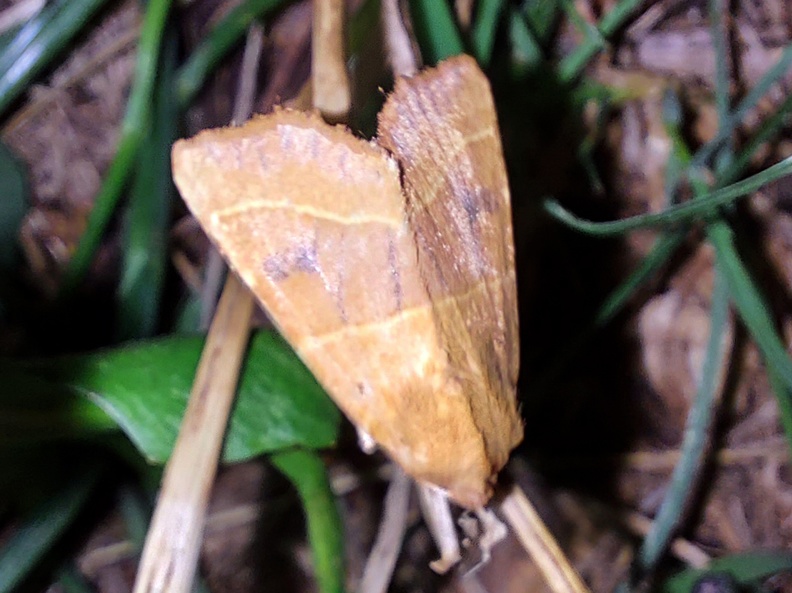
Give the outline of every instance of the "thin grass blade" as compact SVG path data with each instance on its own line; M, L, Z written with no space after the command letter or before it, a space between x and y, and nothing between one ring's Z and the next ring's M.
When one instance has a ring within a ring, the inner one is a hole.
M719 267L727 281L732 298L742 319L762 353L769 370L783 383L785 389L776 393L783 426L792 428L792 362L777 332L771 316L757 287L740 258L734 245L733 231L724 221L717 221L707 226L707 237L715 248ZM787 432L786 435L792 449L792 433Z
M152 98L163 33L171 5L171 0L150 0L147 5L140 37L133 85L122 126L118 149L106 175L90 215L83 235L64 275L60 297L65 298L71 295L87 271L132 170L151 115Z
M174 30L166 36L160 65L154 104L152 123L149 127L144 147L137 160L137 168L127 210L121 278L117 295L118 319L119 326L118 335L121 340L146 338L154 335L158 329L160 302L167 266L167 246L169 215L175 194L170 172L170 149L177 136L177 127L179 108L172 94L177 54L177 40Z
M635 12L642 5L642 0L621 0L603 17L598 25L594 27L582 21L581 30L585 32L584 42L575 51L564 58L559 66L559 76L561 80L569 82L577 78L589 62L605 45L607 39L615 33ZM567 15L574 19L580 18L572 2L565 0Z
M230 11L212 30L206 38L191 54L186 64L179 69L175 85L177 101L182 108L187 108L210 74L227 54L242 41L248 28L253 21L285 4L287 0L246 0Z
M746 116L778 81L787 73L792 64L792 44L783 51L779 60L747 94L732 112L723 120L719 124L717 136L700 149L694 156L691 167L699 167L705 165L725 142L730 138Z
M331 489L327 471L320 457L316 453L299 449L273 454L271 458L272 463L291 481L298 493L306 515L308 536L313 555L313 563L321 593L343 593L345 580L344 561L343 528L335 497Z
M543 55L541 47L528 26L522 13L515 8L511 8L509 16L509 36L512 56L513 67L520 73L534 67L541 62Z
M33 510L27 520L0 550L0 593L11 593L24 579L72 523L87 500L100 474L100 465L93 464L76 473L70 482L61 489L56 490L50 498Z
M700 380L695 398L687 419L679 462L675 466L667 490L649 533L645 538L638 553L637 560L640 569L645 572L651 571L661 559L686 509L704 460L708 439L715 416L717 395L720 390L728 353L723 340L727 327L729 296L728 288L721 274L716 273L712 297L710 334Z
M451 8L447 0L410 0L410 7L414 30L423 53L424 62L433 65L449 57L463 53L466 49Z
M488 65L491 59L497 31L505 5L504 0L483 0L478 2L477 11L471 37L473 53L479 63L484 67Z
M547 212L560 221L571 227L586 233L598 236L611 236L642 228L678 225L690 222L697 218L717 214L717 208L729 205L737 199L745 197L767 184L792 173L792 156L787 158L756 174L730 186L716 190L689 202L671 207L662 212L639 215L617 221L605 222L597 222L581 219L566 209L553 199L545 199L544 206Z
M20 40L20 45L24 45L24 49L16 55L9 53L7 58L12 63L3 64L3 58L0 58L0 114L20 95L30 81L57 56L98 10L102 7L106 0L67 0L52 6L52 12L47 9L33 19L31 27L24 26L20 34L27 34L28 38ZM39 21L44 26L38 27ZM34 38L28 39L32 33Z

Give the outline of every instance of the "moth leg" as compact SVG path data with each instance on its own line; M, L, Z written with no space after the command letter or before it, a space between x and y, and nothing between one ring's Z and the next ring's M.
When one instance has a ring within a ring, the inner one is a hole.
M506 526L497 516L492 510L483 507L475 511L483 531L478 540L478 546L482 551L484 563L488 562L491 556L491 550L508 535L508 530Z
M431 562L430 567L439 574L444 574L460 561L461 555L458 537L447 494L442 490L436 487L418 483L419 498L423 515L432 536L440 552L440 558Z
M359 427L355 426L358 437L358 444L361 450L365 453L369 455L373 454L377 449L377 445L374 439L365 431Z
M507 527L497 516L494 512L486 508L481 508L472 513L467 511L459 518L458 522L465 536L461 542L464 550L461 568L464 576L468 576L475 572L491 560L491 552L495 545L504 539L508 533Z

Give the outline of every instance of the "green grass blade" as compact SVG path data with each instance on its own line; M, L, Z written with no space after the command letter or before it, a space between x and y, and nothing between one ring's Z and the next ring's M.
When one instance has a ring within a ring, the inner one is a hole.
M757 585L760 581L780 572L792 572L792 555L787 551L757 551L726 556L713 560L706 569L689 569L682 571L665 582L661 589L662 593L689 593L694 590L697 581L707 574L716 573L725 573L733 577L738 586ZM764 591L764 589L746 589Z
M214 27L206 38L191 54L186 64L179 69L175 87L177 100L183 109L189 105L217 65L243 38L249 26L255 19L284 5L287 0L245 0L233 9Z
M664 127L672 143L670 153L666 167L664 184L665 192L665 208L673 205L677 198L676 188L685 174L692 157L682 133L684 121L682 106L677 93L672 90L668 90L664 93L662 110L663 114Z
M559 79L565 82L570 82L579 76L585 67L592 58L606 47L606 40L596 25L589 23L580 16L574 3L569 0L562 0L561 5L569 19L584 36L583 42L573 52L562 59L558 67Z
M19 255L19 232L20 226L29 206L29 187L25 170L20 162L12 152L4 143L0 142L0 194L2 198L0 202L0 297L7 289L1 285L8 281L8 276L12 271L17 262Z
M86 579L75 565L73 561L69 561L66 566L59 571L58 577L57 581L64 593L96 593Z
M270 461L294 484L300 498L306 515L308 536L313 555L313 562L318 584L318 588L321 593L343 593L345 580L343 536L343 528L335 497L331 489L326 468L317 454L300 449L273 454Z
M559 0L543 0L541 1L528 1L522 3L521 11L525 19L526 24L537 41L540 46L546 46L551 37L554 32L559 15Z
M449 57L464 53L465 47L453 13L448 0L410 0L410 9L414 30L422 51L424 62L429 65L433 65Z
M720 122L724 122L729 117L731 104L730 89L730 74L728 66L728 49L729 39L722 17L723 13L728 13L728 4L723 0L708 0L708 11L710 19L710 27L715 55L715 99L720 131L721 127ZM730 138L714 155L714 169L717 173L720 186L724 185L720 180L721 172L734 160L734 141Z
M69 0L58 0L44 6L42 10L12 33L4 33L0 54L0 72L5 72L17 62L25 50L29 46L52 19L63 4Z
M650 531L644 540L638 553L637 560L640 569L645 572L651 571L661 559L685 511L704 459L708 439L715 416L717 394L723 367L726 363L723 339L728 315L729 295L726 284L721 275L716 273L712 298L710 335L700 381L695 398L686 423L680 459L674 468L668 488Z
M139 42L133 85L122 126L118 149L106 175L88 220L86 229L64 275L61 291L61 298L69 297L86 273L131 172L151 116L152 98L163 33L172 0L150 0L147 5Z
M47 8L21 28L18 37L19 41L12 41L7 54L0 58L0 113L4 112L26 87L31 80L56 57L107 0L67 0Z
M518 72L523 72L532 68L541 63L543 56L542 49L525 21L525 17L515 8L511 8L509 16L509 37L512 55L512 61Z
M792 445L792 438L788 435L792 435L792 410L790 410L792 399L792 387L789 386L778 373L774 367L768 366L767 371L769 382L772 390L778 400L780 412L780 421L783 431Z
M145 498L139 485L133 486L129 483L125 483L120 487L118 504L126 529L127 536L139 553L142 550L151 519L152 509L149 503Z
M774 352L781 363L781 371L772 364L767 364L767 372L772 390L777 399L780 413L780 421L787 439L792 443L792 387L784 377L783 368L788 367L788 357L781 357L779 350L784 349L783 343L773 328L770 333L761 336L762 340L768 342L763 349ZM792 97L788 97L770 118L764 122L734 159L724 170L720 176L722 183L726 183L738 177L747 168L757 149L773 135L781 129L792 106ZM753 324L762 327L772 326L772 322L763 304L758 290L749 278L744 288L748 298L740 299L754 304L754 308L746 306L750 310L755 310L756 319ZM714 233L724 235L719 240L720 250L718 254L720 261L736 261L734 274L738 279L744 276L738 257L735 251L727 229L716 228ZM754 339L759 342L760 336L754 335ZM735 280L737 286L742 286L739 280Z
M348 56L355 56L365 49L365 43L370 40L372 31L377 27L381 17L381 4L380 0L365 0L355 14L348 20L346 33L348 42Z
M759 148L773 136L778 134L786 123L789 113L792 108L792 94L759 126L752 136L739 151L732 162L725 169L720 176L721 183L726 184L731 183L738 178L746 171Z
M88 224L64 274L60 298L69 298L86 273L103 234L125 187L137 155L141 139L138 131L121 138L115 155L106 173L88 220Z
M642 0L620 0L608 13L604 15L599 24L600 31L605 38L609 37L613 35L634 15L636 10L642 6Z
M727 187L719 189L689 202L671 207L662 212L639 215L617 221L605 222L595 222L579 218L552 199L545 200L544 206L548 213L565 224L580 231L597 236L611 236L642 228L675 225L689 222L699 217L715 214L717 208L727 205L738 199L749 195L766 184L792 173L792 156L787 158L755 175Z
M784 427L792 427L792 363L784 345L779 337L770 314L759 291L742 262L734 245L733 231L724 221L716 221L707 226L707 236L716 251L717 263L727 282L731 296L743 321L756 342L770 371L785 385L786 389L776 393ZM792 447L792 433L787 432L786 436Z
M149 127L144 146L140 153L135 177L126 214L122 271L116 300L118 309L119 340L137 339L154 336L158 328L160 302L167 266L167 245L170 208L175 194L170 171L170 148L176 138L179 108L172 94L177 54L177 39L174 31L166 36L158 78L152 123Z
M723 340L728 314L729 292L720 267L716 264L710 316L710 335L697 392L687 418L679 462L675 466L667 489L650 531L645 538L637 555L636 564L643 575L653 573L662 558L690 500L705 457L707 441L713 425L717 403L717 393L727 360L723 345ZM729 115L729 74L727 68L726 41L721 21L721 0L709 0L709 11L716 60L716 103L719 121L724 121ZM729 164L733 156L731 145L726 143L717 153L718 171ZM697 191L695 202L700 202L707 187L695 180L694 185ZM678 132L680 118L665 119ZM691 160L686 150L682 162ZM674 138L675 145L684 145L679 138Z
M682 244L686 235L682 231L661 236L653 246L649 254L642 260L640 264L608 297L598 311L593 323L595 328L601 328L614 318L637 292L639 288L653 276L671 257Z
M685 238L685 231L676 231L659 237L648 254L636 269L611 292L599 308L595 316L585 329L564 348L561 355L554 362L548 371L544 372L535 389L539 398L550 391L560 375L583 347L595 334L600 329L612 320L630 301L642 285L650 279L670 258L683 243ZM673 96L665 102L663 112L665 124L672 141L672 149L667 170L673 168L682 168L689 162L690 157L681 135L681 112L677 109L678 105ZM666 189L666 203L672 203L674 184L667 184ZM675 179L673 172L668 175Z
M100 466L92 465L75 474L69 483L62 488L54 491L53 496L37 507L26 521L0 550L0 593L11 593L30 572L72 523L83 506L100 474Z
M485 67L490 63L498 27L505 4L504 0L481 0L477 6L477 11L472 30L471 40L473 52L478 62Z
M770 88L780 80L792 65L792 44L783 51L779 60L746 95L731 114L719 123L719 128L717 136L696 152L693 159L692 167L699 167L705 165L713 156L720 147L731 138L736 128L740 125L744 118L768 92Z
M575 20L579 20L579 29L585 32L584 42L572 53L565 57L561 62L558 69L559 77L562 81L569 82L579 77L583 70L591 59L605 46L606 40L616 32L634 13L642 5L642 0L620 0L602 19L595 28L581 19L577 13L573 3L568 0L564 0L561 5L566 5L566 10L569 17Z

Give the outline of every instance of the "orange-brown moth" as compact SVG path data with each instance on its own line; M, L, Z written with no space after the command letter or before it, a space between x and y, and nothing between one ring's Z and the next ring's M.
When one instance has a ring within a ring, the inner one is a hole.
M508 185L492 96L487 80L471 57L459 56L415 76L398 80L380 113L377 139L368 143L343 128L327 125L317 116L286 110L255 118L241 127L209 130L175 144L172 155L175 182L191 210L232 266L261 302L287 340L348 417L417 480L445 489L455 502L472 509L487 503L497 474L523 435L515 395L519 356L513 238Z

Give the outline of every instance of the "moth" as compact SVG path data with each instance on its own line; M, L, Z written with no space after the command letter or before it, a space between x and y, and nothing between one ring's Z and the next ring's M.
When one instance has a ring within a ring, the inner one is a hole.
M490 499L497 474L523 436L516 398L519 353L514 254L509 191L492 95L487 79L472 58L460 55L412 77L399 79L379 115L377 139L369 142L356 137L345 128L326 124L316 115L284 109L256 117L242 126L208 130L173 145L173 177L188 206L230 264L268 312L276 326L350 420L419 482L439 487L464 508L479 509Z

